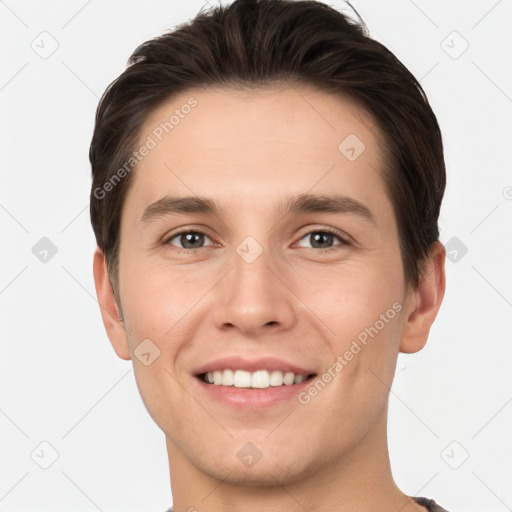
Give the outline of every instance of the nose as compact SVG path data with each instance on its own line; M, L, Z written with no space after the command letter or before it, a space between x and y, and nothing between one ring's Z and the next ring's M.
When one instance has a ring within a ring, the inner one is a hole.
M294 308L294 296L290 282L290 273L269 250L264 248L256 259L246 258L243 251L234 252L230 261L232 268L216 289L215 312L214 318L216 326L220 329L236 329L247 335L290 329L296 321L296 312Z

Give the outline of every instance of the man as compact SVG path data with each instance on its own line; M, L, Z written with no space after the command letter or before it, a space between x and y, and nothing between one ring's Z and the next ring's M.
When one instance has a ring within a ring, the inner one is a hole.
M237 1L204 14L135 50L127 70L109 86L99 105L90 153L92 167L91 218L98 245L94 258L94 279L106 331L119 358L132 360L137 384L146 408L166 437L174 512L262 511L444 511L433 499L408 497L396 485L391 474L387 441L387 402L399 352L412 353L423 349L445 293L444 246L439 242L437 221L445 186L443 145L437 121L418 82L387 48L367 37L364 28L323 3L307 1Z

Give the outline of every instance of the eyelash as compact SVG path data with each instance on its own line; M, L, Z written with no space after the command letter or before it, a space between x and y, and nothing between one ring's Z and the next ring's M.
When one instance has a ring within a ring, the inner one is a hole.
M346 246L351 245L349 241L340 234L340 232L333 228L323 228L309 231L303 234L299 240L299 241L306 237L311 235L315 233L326 233L334 235L341 243L336 245L332 247L322 249L312 247L307 249L317 250L315 252L321 252L325 253L330 252L337 249L335 248L341 246ZM197 230L189 229L191 230L185 230L175 233L171 236L167 238L164 243L170 245L170 241L179 236L183 234L187 234L191 233L203 235L210 239L204 232ZM179 251L185 252L196 251L207 247L201 247L193 249L182 248L174 246L173 247Z

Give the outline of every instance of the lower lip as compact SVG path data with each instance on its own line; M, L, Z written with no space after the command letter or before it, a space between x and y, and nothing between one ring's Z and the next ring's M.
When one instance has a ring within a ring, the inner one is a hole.
M298 393L311 384L311 381L316 377L312 377L300 383L291 385L271 386L265 389L249 388L241 388L233 386L225 386L206 383L199 377L194 377L202 389L213 399L236 408L248 410L260 410L278 404L296 397Z

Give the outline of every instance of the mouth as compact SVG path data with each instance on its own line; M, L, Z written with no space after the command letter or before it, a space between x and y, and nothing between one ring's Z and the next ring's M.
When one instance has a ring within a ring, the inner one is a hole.
M318 375L317 367L308 366L302 366L289 360L269 355L249 358L238 354L231 354L206 363L192 371L192 377L198 386L198 390L215 403L235 410L260 411L294 401L298 404L297 398L304 389L311 384L311 380Z
M264 389L296 386L312 379L316 376L316 373L297 373L289 371L273 370L269 370L263 369L252 372L244 370L227 368L227 369L211 371L198 374L195 376L203 382L209 385L229 388L254 389Z

